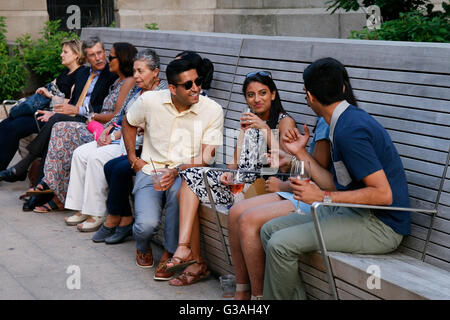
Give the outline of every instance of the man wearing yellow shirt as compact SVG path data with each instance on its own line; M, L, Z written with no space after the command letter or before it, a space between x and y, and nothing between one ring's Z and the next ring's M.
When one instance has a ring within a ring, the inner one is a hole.
M215 148L223 143L223 112L221 106L209 98L200 95L202 79L198 75L194 65L190 62L185 60L174 60L167 66L166 73L169 89L160 91L149 91L144 93L130 108L123 120L123 131L125 144L129 161L137 174L133 191L135 205L135 221L133 227L133 234L136 240L136 265L147 269L153 266L153 259L150 241L159 223L164 205L166 209L164 237L164 252L160 262L160 266L172 256L177 247L179 224L179 211L177 197L177 192L181 185L181 179L177 173L190 167L207 165L211 163L214 156ZM140 123L145 123L145 129L143 147L141 158L136 156L135 147L136 128ZM164 191L155 190L153 180L155 172L154 168L163 175L158 188ZM158 272L157 280L170 280L173 273Z

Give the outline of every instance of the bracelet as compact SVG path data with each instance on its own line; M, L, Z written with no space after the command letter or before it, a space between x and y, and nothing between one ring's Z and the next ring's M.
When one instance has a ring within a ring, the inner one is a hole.
M131 169L133 169L136 162L136 161L140 159L139 157L136 157L134 161L133 161L131 165Z

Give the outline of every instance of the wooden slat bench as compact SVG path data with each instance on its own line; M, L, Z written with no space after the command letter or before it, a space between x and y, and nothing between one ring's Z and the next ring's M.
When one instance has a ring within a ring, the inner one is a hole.
M82 31L83 40L92 35L99 35L109 48L116 41L129 41L139 48L150 47L161 55L162 71L170 60L181 50L194 50L209 58L215 65L215 72L209 96L223 106L225 117L224 146L218 152L216 160L219 164L227 163L232 157L235 141L235 129L239 128L239 115L246 106L241 90L246 72L263 69L271 71L285 108L295 119L299 127L306 123L312 130L317 117L306 104L302 92L302 72L313 60L331 55L347 67L359 106L371 114L387 129L401 157L407 175L411 207L429 210L425 212L412 212L412 234L405 238L396 252L380 256L352 255L329 251L326 261L319 253L303 254L299 260L299 268L310 299L450 299L450 173L449 167L450 141L450 44L445 44L275 37L186 32L137 30L104 28L87 28ZM227 208L218 207L215 212L208 203L200 207L202 249L211 269L219 274L233 273L228 245ZM380 269L380 289L368 289L367 280L371 275L366 268L376 264ZM327 259L332 271L330 279L326 266ZM221 242L224 235L225 248Z

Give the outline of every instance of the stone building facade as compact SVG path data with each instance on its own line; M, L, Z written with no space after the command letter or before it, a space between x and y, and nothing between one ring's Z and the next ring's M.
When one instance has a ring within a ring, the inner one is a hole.
M271 35L311 37L344 38L348 37L350 30L361 29L366 23L364 11L346 13L340 10L332 15L326 10L325 0L109 0L114 7L115 27L142 29L147 24L156 23L160 30L178 30ZM33 39L38 37L40 29L49 18L47 5L50 0L0 0L0 16L7 16L7 39L12 41L24 33L30 33ZM70 3L77 5L80 1L74 0ZM433 0L439 5L443 0ZM64 0L53 0L54 3ZM108 0L97 0L100 2Z

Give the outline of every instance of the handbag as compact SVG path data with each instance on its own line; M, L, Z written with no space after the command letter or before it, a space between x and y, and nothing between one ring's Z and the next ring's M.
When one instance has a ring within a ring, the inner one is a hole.
M90 121L88 125L87 126L87 130L92 133L93 133L95 141L96 140L97 140L103 131L104 130L104 126L100 122L93 120L95 121Z

